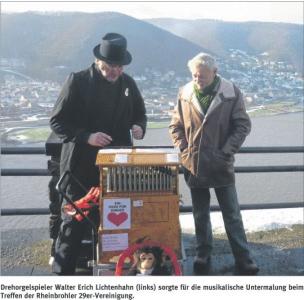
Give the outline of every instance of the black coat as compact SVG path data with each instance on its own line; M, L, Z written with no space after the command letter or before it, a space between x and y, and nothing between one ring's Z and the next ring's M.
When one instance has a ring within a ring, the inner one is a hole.
M86 143L90 134L96 132L104 132L111 136L113 140L110 146L127 146L131 145L130 129L135 124L140 126L145 133L146 127L146 112L144 102L134 80L128 74L123 73L116 84L118 91L114 100L110 95L102 91L110 84L101 75L93 64L90 68L76 73L71 73L64 84L56 103L51 116L50 123L51 128L59 137L63 143L61 155L60 170L62 175L63 171L70 170L87 187L98 184L98 170L95 164L96 154L100 148L91 146ZM102 109L103 103L109 105L109 101L114 101L115 105L113 114L110 118L106 109ZM106 123L102 120L111 120Z

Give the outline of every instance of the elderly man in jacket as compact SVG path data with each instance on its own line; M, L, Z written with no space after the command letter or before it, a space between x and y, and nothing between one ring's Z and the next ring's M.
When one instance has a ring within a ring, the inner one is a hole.
M88 69L71 74L66 81L55 105L50 121L51 128L59 137L63 143L60 162L60 175L69 170L88 189L93 186L99 186L99 174L98 169L95 165L96 156L99 149L108 146L132 146L130 131L135 139L142 139L145 133L147 120L144 102L134 80L123 72L123 66L129 64L133 58L127 49L127 41L122 35L115 33L107 33L100 42L93 50L96 60ZM53 272L62 275L70 275L74 274L81 241L85 231L85 221L80 222L63 214L63 220L56 243L53 267ZM71 181L67 188L67 193L74 202L85 194L77 184Z
M201 52L187 63L193 80L179 90L178 101L170 126L170 132L174 145L180 149L185 179L191 193L197 243L197 255L194 261L194 273L200 275L208 274L210 267L210 258L212 250L212 229L210 219L210 188L214 188L222 213L226 231L236 263L236 268L239 274L254 274L258 273L258 268L251 258L238 202L235 185L234 164L234 155L240 148L251 128L251 122L246 112L241 92L234 84L219 76L214 58L207 54Z

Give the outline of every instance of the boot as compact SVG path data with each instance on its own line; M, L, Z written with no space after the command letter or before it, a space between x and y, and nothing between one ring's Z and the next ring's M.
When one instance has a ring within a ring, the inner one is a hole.
M238 259L235 264L236 270L239 275L256 275L259 271L259 269L256 263L250 258L241 258L243 259Z
M193 269L194 275L208 275L208 274L210 270L211 260L210 256L206 256L208 257L195 257L193 265Z

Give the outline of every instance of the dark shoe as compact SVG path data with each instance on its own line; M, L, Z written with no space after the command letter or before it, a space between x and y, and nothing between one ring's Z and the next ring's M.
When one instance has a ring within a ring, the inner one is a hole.
M49 256L54 257L55 255L55 251L56 239L51 239L52 243L51 248L51 255Z
M211 261L210 256L202 258L200 257L195 257L193 265L193 271L195 275L208 275L208 274L210 270L210 265Z
M48 266L52 266L54 262L55 250L56 239L51 239L52 241L51 249L51 253L48 264L50 265Z
M237 274L242 275L256 275L259 271L259 270L258 266L254 263L252 259L248 258L244 259L237 260L235 265L236 267Z

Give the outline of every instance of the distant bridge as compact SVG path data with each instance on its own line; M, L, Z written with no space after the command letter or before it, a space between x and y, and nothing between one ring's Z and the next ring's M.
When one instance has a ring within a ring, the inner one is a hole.
M22 78L30 81L34 81L34 79L26 75L19 72L8 69L6 69L0 68L0 72L6 73L18 76Z

